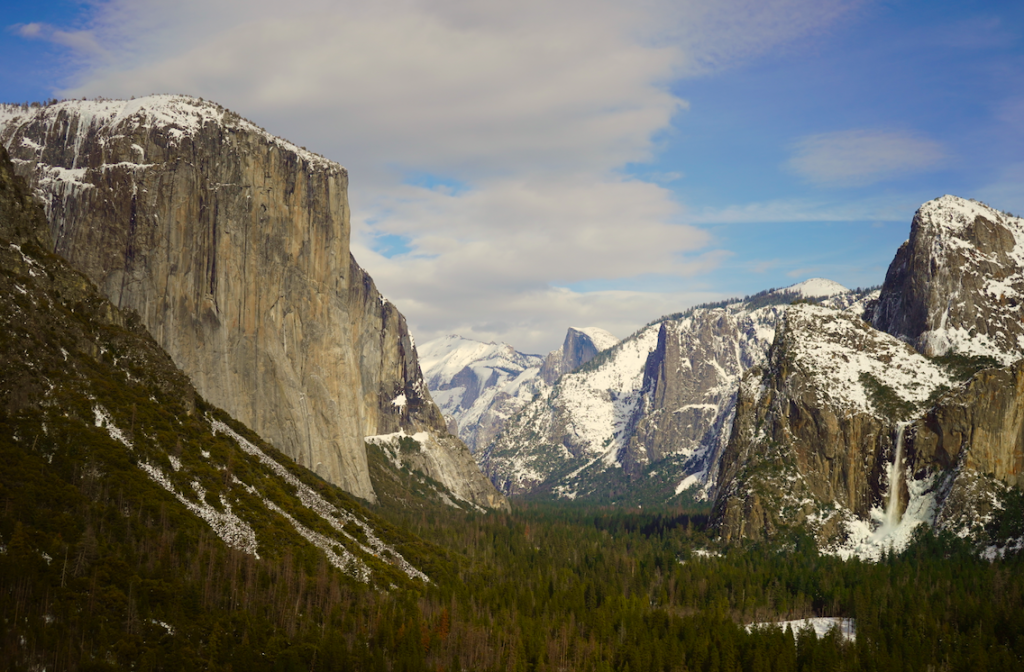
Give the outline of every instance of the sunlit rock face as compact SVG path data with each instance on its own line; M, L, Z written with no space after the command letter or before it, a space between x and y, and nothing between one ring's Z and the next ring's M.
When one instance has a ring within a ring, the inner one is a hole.
M853 315L811 306L794 306L787 310L765 364L746 373L740 388L733 432L719 466L719 486L714 517L724 538L769 538L782 529L803 526L825 541L841 537L851 519L868 519L872 508L880 507L888 487L883 465L892 456L895 424L927 402L933 392L951 383L945 371L892 336L875 330ZM880 407L873 392L873 381L883 381L896 396L891 407Z
M156 340L193 381L200 394L245 423L295 460L358 496L374 501L363 437L402 431L448 435L443 419L427 392L403 315L381 295L349 253L348 175L343 167L278 138L216 104L180 96L155 96L131 101L69 101L42 108L0 107L0 138L46 208L56 251L89 276L117 307L137 311ZM464 473L465 481L484 480L479 474ZM446 451L451 442L433 442Z
M676 453L703 454L703 461L692 466L694 473L706 472L707 466L717 460L731 428L737 385L743 372L762 361L771 339L779 309L772 307L749 312L734 312L727 309L697 310L684 319L662 321L658 333L657 345L647 358L639 401L631 419L629 440L624 446L620 460L626 468L638 473L642 467Z
M596 328L576 328L570 327L561 347L547 355L540 369L539 376L549 385L553 385L563 374L573 371L591 360L599 353L615 345L619 340L604 330Z
M952 352L991 356L1007 365L1024 355L1024 323L1021 319L1021 308L1024 301L1024 221L977 202L947 195L924 204L914 216L909 239L899 249L888 270L880 297L868 319L875 327L906 340L922 353L932 357Z
M739 390L732 436L721 460L713 520L724 538L766 539L793 527L812 532L822 544L840 552L876 558L884 548L902 548L921 524L981 540L1002 507L1007 488L1021 485L1024 466L1024 374L1021 294L1024 286L1024 221L976 202L948 196L924 204L914 218L910 239L898 250L878 299L863 313L873 324L860 322L850 310L840 315L801 305L788 308L765 364L748 371Z

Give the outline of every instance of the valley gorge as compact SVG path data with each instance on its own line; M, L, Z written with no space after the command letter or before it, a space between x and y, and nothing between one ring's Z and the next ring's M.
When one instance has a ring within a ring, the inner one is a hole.
M453 336L416 346L400 311L382 296L348 251L347 175L343 168L267 134L214 104L178 96L132 101L72 101L36 108L0 107L0 350L0 615L0 658L14 669L115 670L705 670L1018 669L1024 657L1024 526L1024 364L1013 349L1018 218L951 196L921 206L911 231L914 261L902 250L881 290L851 290L820 278L659 318L620 341L598 328L568 328L561 348L543 357ZM991 264L967 280L942 270L944 250ZM238 405L245 423L216 406L212 394ZM924 320L896 324L912 304ZM928 231L936 221L949 223L937 243ZM513 496L511 505L479 471Z

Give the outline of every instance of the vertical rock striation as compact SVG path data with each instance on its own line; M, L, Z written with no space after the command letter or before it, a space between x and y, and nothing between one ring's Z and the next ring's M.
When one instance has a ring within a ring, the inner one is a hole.
M699 309L682 319L662 321L659 329L657 345L647 358L641 395L628 431L629 439L621 460L625 469L638 473L642 466L659 461L671 454L708 452L707 459L714 461L713 449L726 440L732 423L732 414L737 386L742 373L763 360L773 332L778 309L769 307L747 313L731 311L725 308Z
M878 300L868 317L874 327L905 340L927 356L944 355L951 351L964 354L992 356L1007 365L1024 355L1024 324L1021 320L1021 305L1024 300L1024 221L977 202L947 195L922 205L914 217L909 238L898 250L889 268Z
M812 306L791 306L781 321L766 363L747 372L740 387L732 435L721 459L713 517L724 539L770 538L780 530L800 526L808 529L824 542L842 539L850 521L868 519L872 509L881 507L888 486L883 465L892 459L896 422L926 405L934 393L951 383L946 372L892 336L879 332L849 313Z
M363 437L398 431L427 431L446 436L444 423L423 382L405 319L377 290L349 253L348 175L341 166L273 136L219 105L179 96L154 96L131 101L70 101L41 108L0 107L0 140L8 148L19 174L28 179L45 206L56 251L91 278L118 308L136 311L154 337L191 379L202 395L248 425L292 458L356 495L374 501Z

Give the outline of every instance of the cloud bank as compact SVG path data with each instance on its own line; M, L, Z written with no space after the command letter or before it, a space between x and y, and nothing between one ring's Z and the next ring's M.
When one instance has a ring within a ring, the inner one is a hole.
M796 143L794 155L789 162L791 168L812 183L843 187L864 186L904 173L914 173L938 167L947 156L941 144L925 137L903 132L863 129L855 129L804 137Z
M383 290L403 310L420 341L451 331L510 342L522 349L544 351L557 347L568 324L603 326L620 337L653 318L708 298L695 292L571 290L582 283L653 276L684 278L713 267L723 255L707 232L691 224L672 192L654 183L625 176L624 167L652 161L658 151L655 138L683 117L688 104L671 87L685 77L715 72L832 25L855 6L855 2L795 0L710 2L583 0L488 3L460 0L384 0L374 3L304 0L289 3L230 0L114 0L95 4L90 23L78 31L37 24L22 30L77 51L79 75L63 95L122 97L152 93L186 93L216 100L272 131L349 167L355 253ZM847 179L842 168L826 164L821 137L803 146L796 168ZM863 157L853 177L893 169L894 159L875 165Z

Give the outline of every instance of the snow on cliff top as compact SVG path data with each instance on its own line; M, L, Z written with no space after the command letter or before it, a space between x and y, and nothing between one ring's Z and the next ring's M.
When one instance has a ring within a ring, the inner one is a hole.
M193 137L205 124L214 123L243 129L262 136L271 143L296 154L311 165L330 170L344 170L340 165L274 135L216 103L181 95L162 94L127 100L68 100L45 106L24 108L20 105L0 104L0 130L12 124L24 124L38 117L55 118L62 112L79 116L79 131L98 127L115 128L124 122L134 120L144 126L170 129L172 138Z
M599 351L604 351L618 343L620 340L608 332L602 329L595 327L571 327L571 328L588 336Z
M798 294L803 297L807 298L828 297L848 293L850 290L844 286L834 281L822 278L812 278L777 291L787 293Z
M1016 217L1011 217L985 204L951 195L945 195L921 205L917 213L916 218L929 223L933 226L954 235L958 234L979 216L994 222L999 222L1019 229L1024 227L1024 220Z
M861 377L865 372L894 390L901 399L916 404L924 403L939 385L951 387L955 385L945 370L918 353L905 343L888 334L876 330L854 316L818 306L803 305L789 307L785 316L787 331L795 335L791 341L793 355L799 366L820 381L816 386L822 402L831 402L867 413L876 413Z

